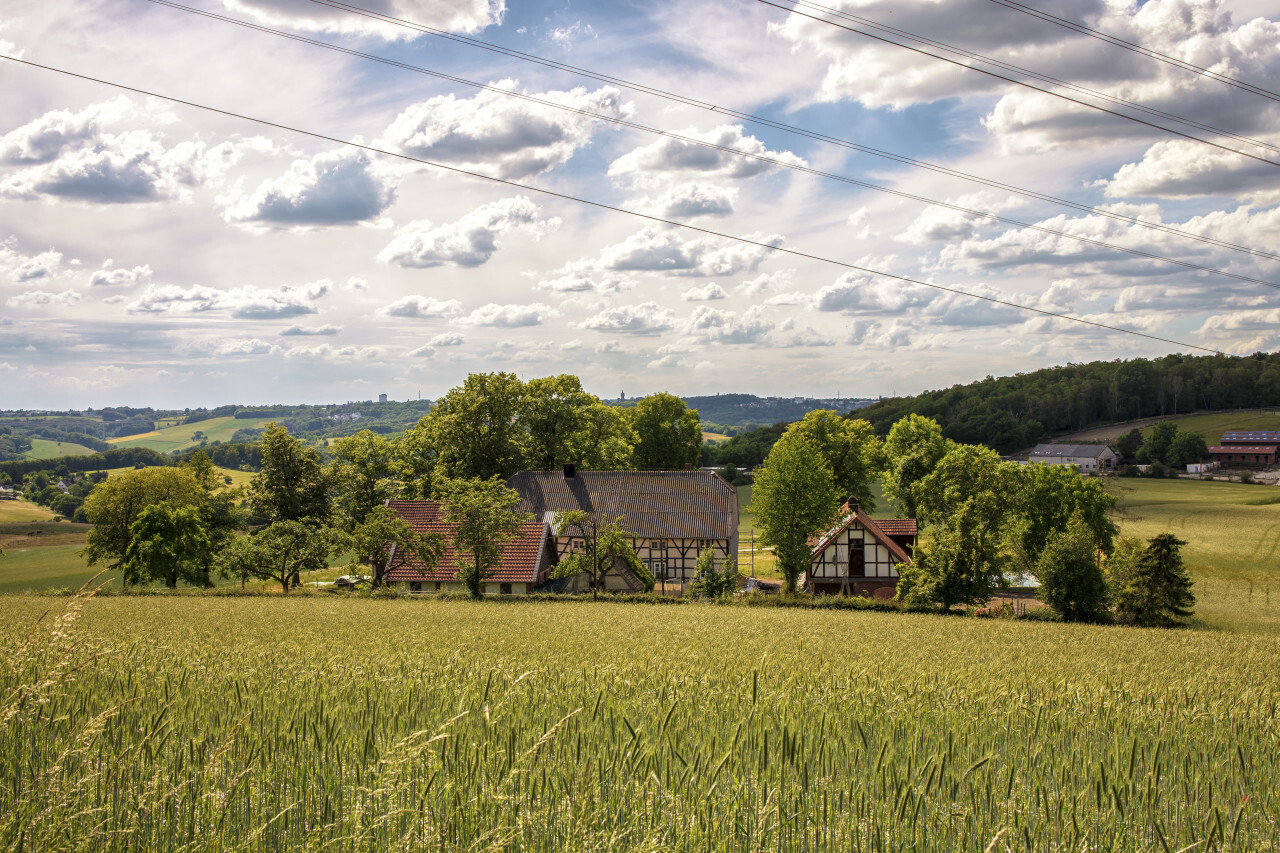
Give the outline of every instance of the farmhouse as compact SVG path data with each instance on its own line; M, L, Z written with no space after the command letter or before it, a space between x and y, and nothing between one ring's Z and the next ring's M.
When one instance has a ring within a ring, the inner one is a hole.
M816 594L866 595L881 598L893 597L899 578L898 565L911 563L910 550L916 540L917 524L915 519L872 519L860 510L856 501L850 501L840 508L840 516L843 520L832 530L814 541L810 566L799 581L802 587Z
M467 587L456 578L459 556L466 560L471 554L455 551L453 539L454 526L443 522L441 502L427 500L391 500L386 504L418 533L433 532L443 535L445 549L438 566L426 567L415 554L397 554L394 547L388 557L387 583L393 587L414 593L463 592ZM520 537L506 545L498 568L484 585L485 594L524 595L548 580L558 557L550 525L544 522L528 522L521 525Z
M563 471L518 472L507 484L521 494L520 511L532 513L537 521L554 524L556 513L579 510L602 522L622 517L624 526L635 534L631 543L638 557L658 582L688 583L693 580L698 557L703 551L712 550L719 565L727 558L738 556L738 491L714 473L696 471L578 471L574 465L565 465ZM561 535L556 541L559 555L584 548L582 538ZM628 589L633 586L624 573L606 579L607 589Z
M1037 445L1029 455L1028 461L1059 465L1075 465L1083 472L1096 472L1114 469L1119 461L1119 455L1107 445L1079 444L1074 445L1046 443Z

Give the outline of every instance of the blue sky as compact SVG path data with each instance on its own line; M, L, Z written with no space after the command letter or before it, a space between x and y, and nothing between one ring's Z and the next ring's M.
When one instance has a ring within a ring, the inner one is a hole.
M15 1L0 9L0 53L522 184L513 188L12 63L0 63L0 407L65 407L126 403L177 406L437 396L472 372L577 373L596 394L744 392L811 396L905 393L1056 364L1191 351L628 216L537 193L546 189L932 284L1237 354L1280 347L1277 289L1145 258L812 175L807 168L1061 232L1280 284L1280 261L953 178L302 0L189 0L209 12L492 86L489 92L140 0ZM1280 221L1280 168L1082 108L749 0L626 3L364 0L363 7L537 56L1237 246L1271 251ZM1278 103L1023 16L988 0L845 0L838 8L1256 140L1219 140L1276 160ZM1280 2L1059 0L1036 7L1262 87L1280 78ZM610 123L612 117L720 147L712 148Z

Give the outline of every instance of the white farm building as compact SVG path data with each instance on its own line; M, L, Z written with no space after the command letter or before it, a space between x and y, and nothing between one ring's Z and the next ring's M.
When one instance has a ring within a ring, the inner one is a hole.
M1107 445L1095 444L1059 444L1047 443L1037 445L1028 457L1028 462L1061 465L1075 465L1083 472L1096 472L1114 470L1120 459L1119 455Z

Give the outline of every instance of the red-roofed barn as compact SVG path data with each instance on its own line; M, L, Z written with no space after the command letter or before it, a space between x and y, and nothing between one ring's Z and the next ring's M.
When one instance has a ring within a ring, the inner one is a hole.
M443 535L446 550L436 567L426 567L416 555L395 553L394 547L389 557L387 582L393 587L412 592L464 592L466 586L456 579L459 553L453 547L453 533L457 526L446 524L442 519L442 507L440 501L390 500L387 505L418 533L433 532ZM558 557L550 524L540 521L521 524L519 537L506 545L500 563L493 575L485 581L485 594L524 595L548 580ZM469 558L471 554L463 552L460 557Z

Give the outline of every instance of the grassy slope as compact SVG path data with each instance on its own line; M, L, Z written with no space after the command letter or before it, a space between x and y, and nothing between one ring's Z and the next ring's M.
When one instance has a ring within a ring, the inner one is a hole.
M1219 413L1187 416L1173 419L1180 429L1199 433L1205 437L1207 443L1211 446L1219 443L1223 432L1231 430L1255 431L1264 430L1280 430L1280 412ZM1143 430L1143 434L1150 434L1150 427Z
M244 428L260 428L273 419L237 419L229 416L211 419L195 423L178 425L143 434L109 440L115 447L147 447L162 453L169 453L175 450L184 450L200 443L192 437L196 431L202 432L210 442L217 441L228 442L235 431Z
M58 442L46 439L31 438L32 450L24 455L29 459L51 459L66 456L92 455L95 451L85 446L68 442Z
M0 525L44 521L52 521L55 515L51 510L23 499L15 501L0 501Z

